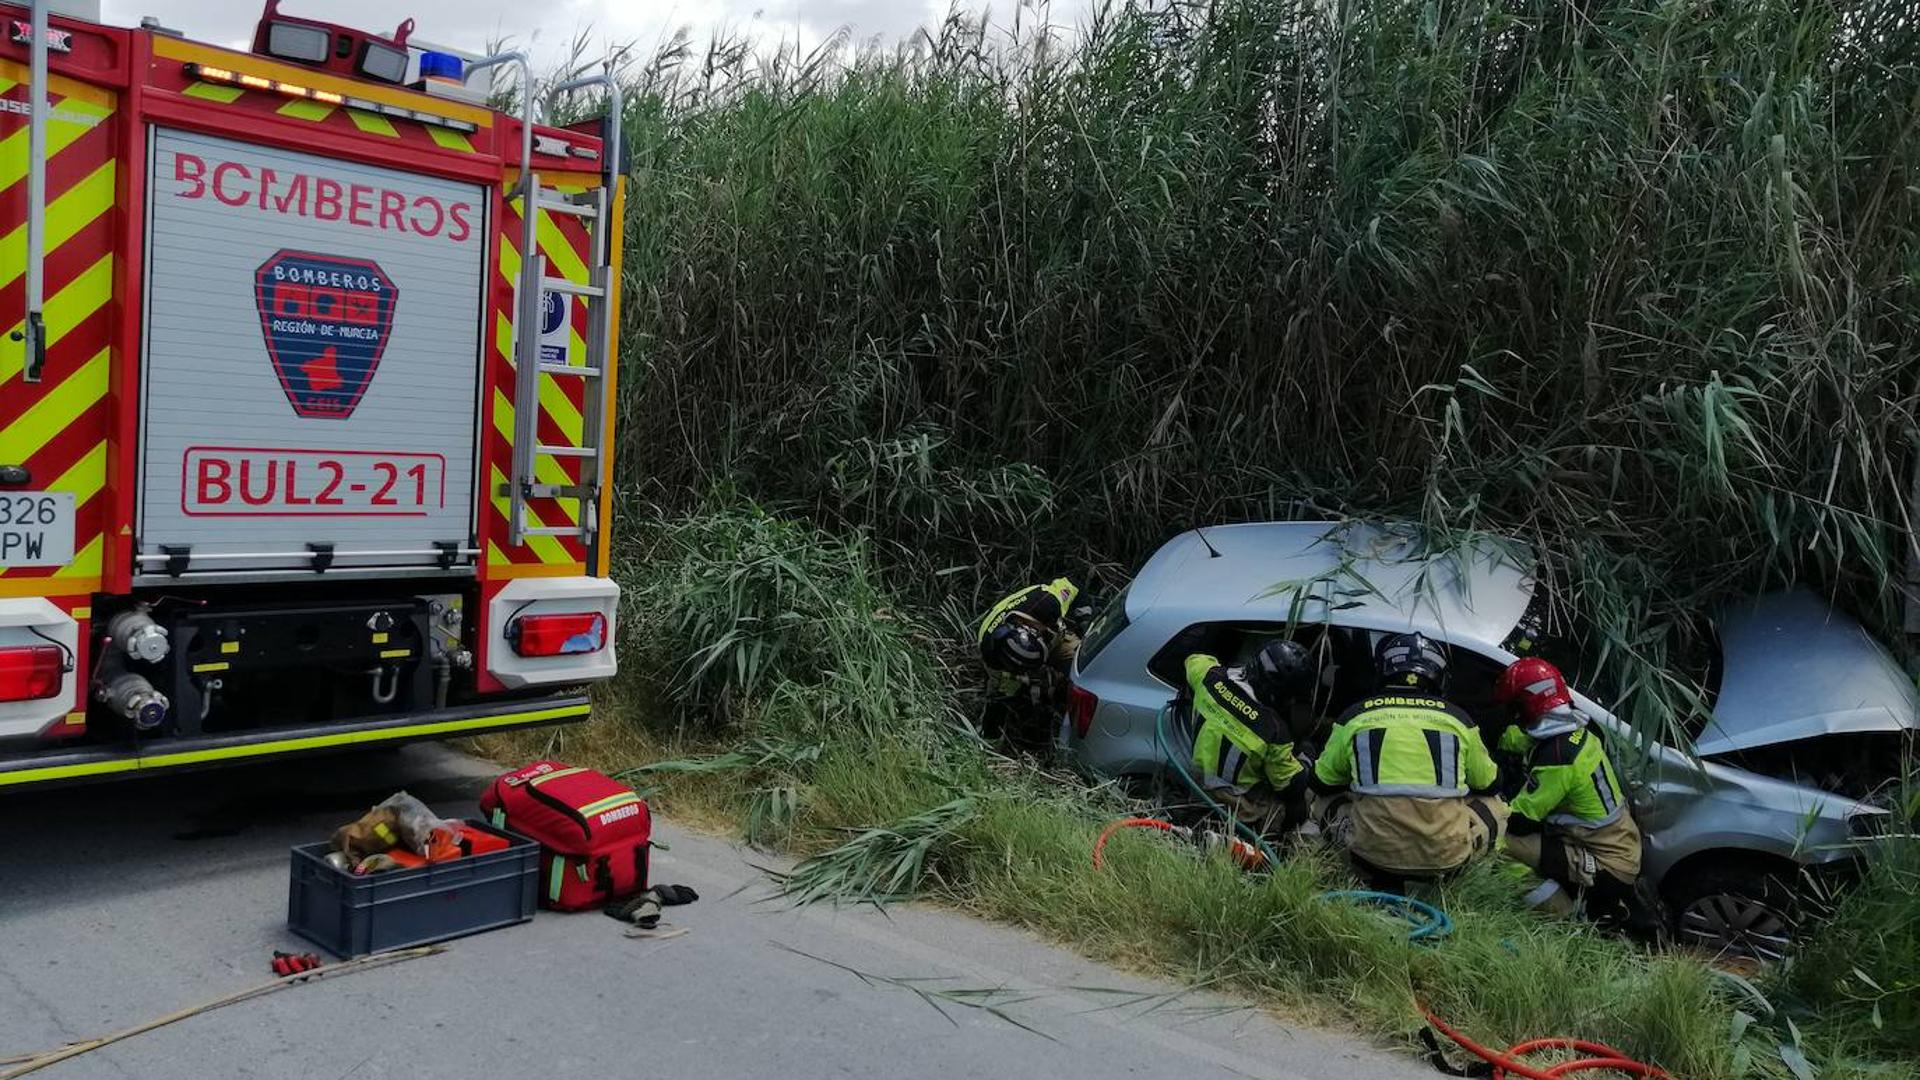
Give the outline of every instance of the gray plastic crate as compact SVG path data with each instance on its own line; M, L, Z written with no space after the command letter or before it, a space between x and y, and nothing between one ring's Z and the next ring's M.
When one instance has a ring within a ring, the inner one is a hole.
M537 842L479 821L469 820L469 825L510 839L510 846L504 850L411 869L392 870L358 877L327 864L328 843L301 844L292 848L288 929L339 957L349 957L444 940L531 920L536 910L541 849Z

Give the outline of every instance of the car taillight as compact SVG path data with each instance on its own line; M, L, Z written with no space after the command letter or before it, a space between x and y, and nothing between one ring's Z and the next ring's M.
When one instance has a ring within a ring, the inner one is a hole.
M62 649L52 645L32 646L0 649L0 701L24 701L48 698L59 693L63 680L64 666Z
M507 626L506 635L516 654L523 657L539 657L596 653L606 646L608 621L603 613L588 613L545 614L517 617Z
M1068 694L1067 711L1076 737L1084 738L1090 730L1099 702L1097 696L1077 685L1070 685Z

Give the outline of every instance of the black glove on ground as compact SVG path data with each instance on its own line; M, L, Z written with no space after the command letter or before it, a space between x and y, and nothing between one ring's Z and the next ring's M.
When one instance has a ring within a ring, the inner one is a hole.
M660 902L663 906L675 906L693 902L699 899L697 892L689 886L673 884L655 885L651 891L657 894Z

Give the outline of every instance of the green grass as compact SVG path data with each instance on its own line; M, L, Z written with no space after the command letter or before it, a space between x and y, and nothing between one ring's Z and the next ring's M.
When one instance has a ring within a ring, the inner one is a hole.
M1768 978L1764 1006L1685 959L1653 960L1570 927L1523 918L1494 882L1470 882L1447 896L1464 929L1441 949L1414 952L1365 919L1305 899L1338 870L1296 865L1261 886L1134 836L1118 840L1112 876L1084 865L1096 823L1124 807L989 757L967 736L958 627L1014 584L1062 572L1110 588L1170 531L1223 520L1334 516L1411 518L1441 545L1486 533L1526 540L1599 689L1645 734L1679 740L1703 698L1694 676L1713 607L1763 589L1806 583L1897 641L1920 382L1920 18L1893 0L1593 0L1162 0L1113 5L1082 39L1045 34L1043 7L1008 41L957 15L900 49L858 48L843 36L806 55L681 38L630 68L619 474L626 645L618 722L559 737L570 753L611 764L736 753L703 771L646 774L665 806L812 855L855 841L802 874L831 892L914 888L1075 941L1092 952L1339 1010L1378 1032L1405 1035L1415 987L1488 1039L1577 1031L1650 1054L1686 1077L1789 1076L1796 1043L1830 1076L1867 1075L1865 1061L1911 1062L1915 892L1903 862L1879 869L1840 911L1814 959Z
M1920 848L1908 844L1895 847L1870 867L1864 884L1841 898L1838 911L1787 972L1785 981L1800 999L1811 1003L1813 1015L1857 1029L1865 1039L1920 1059L1920 903Z
M958 15L899 50L859 49L842 37L805 56L682 39L631 69L627 123L635 172L627 226L621 475L637 499L682 511L719 482L951 569L935 592L981 607L1009 576L1064 570L1110 582L1170 531L1197 523L1322 512L1410 516L1441 533L1484 530L1531 540L1627 718L1671 736L1696 701L1695 687L1666 673L1698 649L1713 604L1761 588L1804 580L1891 632L1905 545L1920 313L1920 20L1892 1L1702 0L1349 0L1164 0L1114 4L1083 38L1044 34L1045 8L1026 12L1010 41Z
M1116 794L994 755L966 727L954 693L968 674L942 663L940 641L882 585L872 549L722 494L700 513L628 530L636 541L624 560L623 677L596 721L582 728L499 737L490 749L507 759L549 754L627 774L664 810L804 857L785 884L794 902L890 901L918 895L1035 929L1102 959L1245 994L1256 1001L1408 1043L1421 1025L1416 1000L1493 1044L1555 1033L1602 1040L1689 1078L1792 1077L1781 1047L1797 1047L1828 1077L1916 1076L1908 1015L1914 971L1912 866L1890 863L1846 901L1818 951L1755 986L1728 979L1689 957L1653 955L1580 925L1523 912L1514 881L1488 866L1427 895L1455 917L1456 933L1435 947L1410 944L1392 921L1318 896L1353 883L1331 853L1306 849L1263 878L1164 838L1124 830L1110 842L1106 869L1091 866L1092 843L1102 823L1141 808ZM749 638L767 664L688 662ZM846 672L888 672L886 679L843 677Z

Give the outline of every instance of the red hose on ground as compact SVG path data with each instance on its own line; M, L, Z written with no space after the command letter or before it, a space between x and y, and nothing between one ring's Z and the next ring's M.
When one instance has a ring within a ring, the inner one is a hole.
M1171 823L1157 819L1138 817L1117 820L1107 825L1099 835L1093 847L1092 862L1095 869L1101 869L1103 865L1103 850L1110 837L1120 829L1133 827L1154 828L1170 832L1178 831L1176 826Z
M1516 1077L1526 1080L1558 1080L1576 1073L1610 1070L1631 1076L1671 1080L1669 1074L1659 1068L1630 1059L1619 1051L1600 1043L1566 1038L1541 1038L1519 1043L1503 1053L1478 1044L1448 1025L1422 1005L1421 1010L1431 1025L1461 1047L1492 1065L1494 1080ZM1547 1066L1531 1066L1519 1059L1549 1049L1571 1049L1593 1056Z

